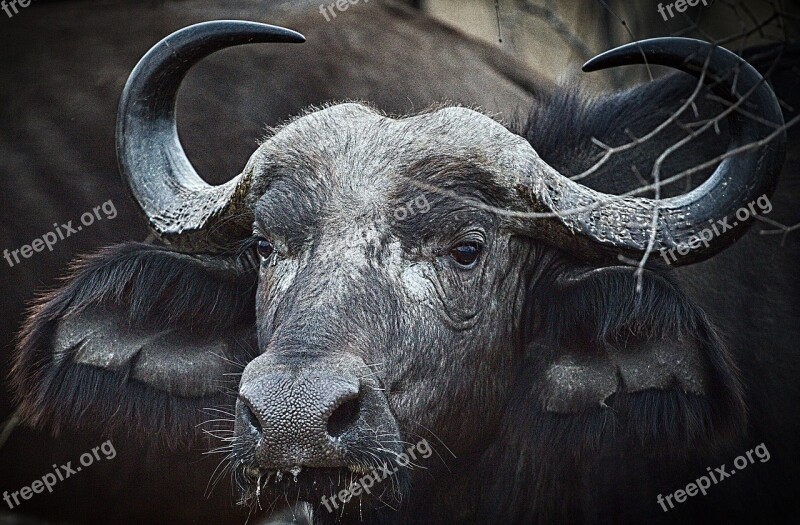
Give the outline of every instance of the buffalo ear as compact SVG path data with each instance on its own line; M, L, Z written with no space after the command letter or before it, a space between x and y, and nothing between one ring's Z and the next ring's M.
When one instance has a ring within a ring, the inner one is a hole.
M202 430L195 427L205 421L219 418L202 410L215 407L232 412L238 383L236 377L255 354L254 292L257 278L248 257L188 255L149 245L125 244L111 247L80 261L62 287L49 294L32 309L22 332L11 375L22 419L31 425L48 428L55 434L67 429L93 429L132 432L151 441L155 434L168 446L186 445Z
M745 407L737 367L705 315L678 287L663 276L647 271L642 275L641 290L637 290L637 279L631 268L611 267L584 271L561 277L550 286L548 306L541 317L542 332L549 335L542 357L539 397L542 409L548 413L590 416L602 412L624 422L633 433L644 439L688 439L693 442L708 436L710 431L736 433L745 425Z
M579 357L572 355L565 356L553 362L547 369L544 396L544 407L547 411L559 413L578 413L590 406L607 407L606 401L615 394L629 394L654 389L663 391L675 387L687 394L702 396L708 394L707 370L703 362L702 347L694 340L677 339L672 341L641 341L621 347L609 346L604 357Z

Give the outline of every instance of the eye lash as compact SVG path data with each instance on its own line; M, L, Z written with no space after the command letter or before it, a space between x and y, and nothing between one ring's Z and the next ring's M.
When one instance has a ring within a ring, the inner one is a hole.
M258 240L258 235L254 235L239 242L236 248L237 256L238 260L247 264L254 268L258 268L260 265L256 252L256 247Z
M448 244L443 249L445 254L449 252L454 247L462 243L477 243L482 247L486 247L487 241L486 236L482 231L472 230L456 237Z
M237 254L240 256L244 255L247 252L255 249L260 235L255 234L252 236L247 238L240 241L237 246Z

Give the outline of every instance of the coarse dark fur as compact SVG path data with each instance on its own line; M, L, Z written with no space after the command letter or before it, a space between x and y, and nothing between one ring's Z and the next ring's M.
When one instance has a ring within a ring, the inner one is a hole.
M255 285L252 263L246 256L214 257L190 256L149 245L129 243L106 248L74 265L66 280L68 285L42 297L40 305L29 312L29 323L20 331L25 334L19 345L32 351L22 353L11 372L11 382L18 392L27 391L28 384L37 384L36 395L19 398L19 408L31 425L38 426L44 419L55 436L65 429L82 428L82 422L100 421L109 433L122 434L133 431L144 440L157 436L169 447L190 446L197 439L198 427L209 418L208 407L227 406L238 382L235 376L229 379L229 391L215 396L196 398L177 397L128 379L129 370L109 371L93 367L72 365L70 359L57 360L47 350L54 331L54 321L78 314L90 306L122 312L126 327L145 327L156 332L166 330L198 334L209 337L255 323L253 306ZM252 341L242 340L236 354L219 357L235 362L242 368L253 356ZM51 412L44 407L71 406L72 410Z

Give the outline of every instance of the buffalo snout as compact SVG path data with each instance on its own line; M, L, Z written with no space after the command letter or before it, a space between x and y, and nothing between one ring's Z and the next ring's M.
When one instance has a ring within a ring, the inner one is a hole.
M334 364L327 363L280 365L267 356L261 356L247 367L240 386L236 410L235 434L240 441L249 444L253 466L260 470L277 470L298 467L323 468L346 468L358 463L357 452L376 448L376 428L383 433L396 434L397 425L389 410L387 401L369 368L358 359L347 359Z

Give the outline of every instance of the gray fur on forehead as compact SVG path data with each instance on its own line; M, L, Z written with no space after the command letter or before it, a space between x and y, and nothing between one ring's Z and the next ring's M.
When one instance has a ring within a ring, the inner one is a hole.
M253 155L246 170L254 176L252 193L260 196L269 184L270 170L277 167L296 168L316 172L325 176L356 175L355 171L374 176L400 172L413 163L434 154L468 158L479 163L486 169L499 174L518 171L524 164L520 155L534 153L527 141L509 131L497 121L475 110L463 107L447 107L407 117L395 118L389 117L366 105L358 103L343 103L311 111L274 130Z

